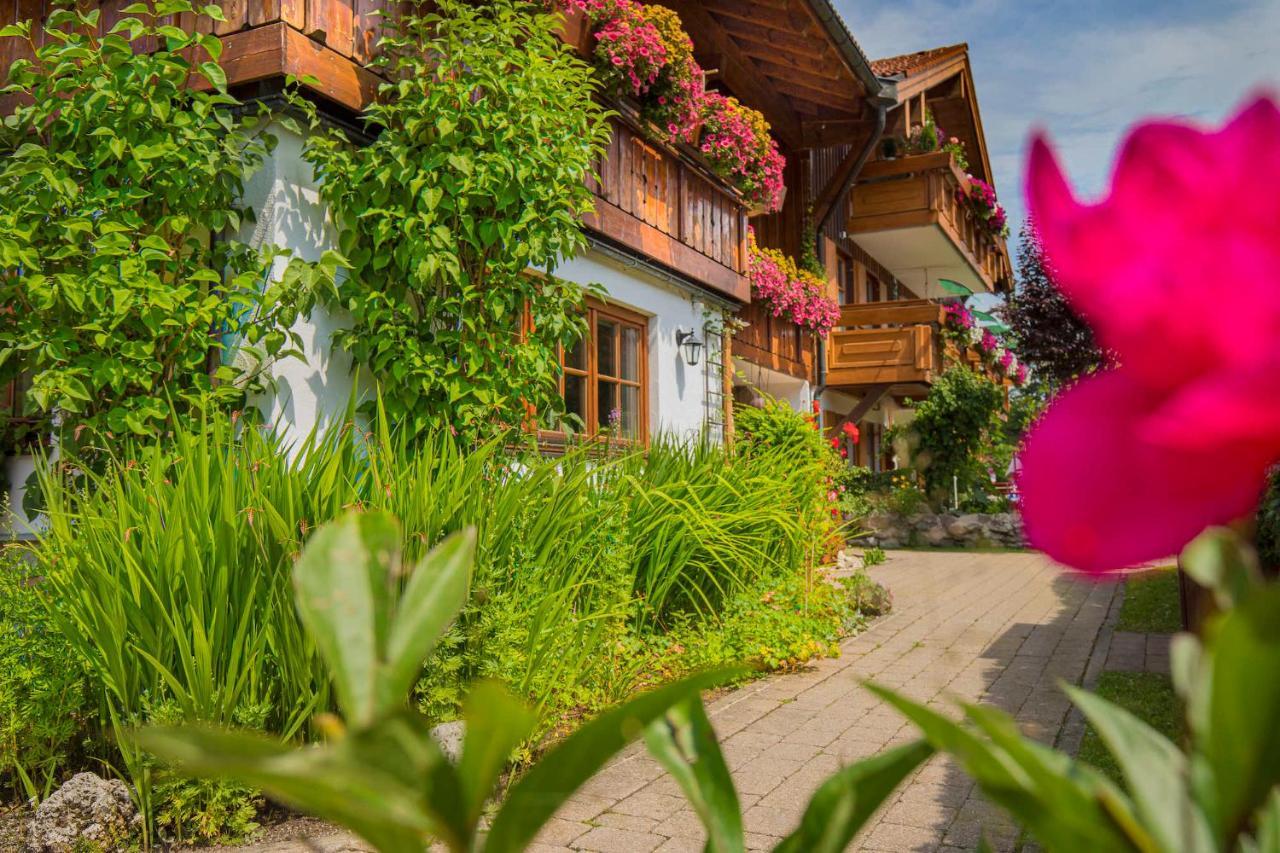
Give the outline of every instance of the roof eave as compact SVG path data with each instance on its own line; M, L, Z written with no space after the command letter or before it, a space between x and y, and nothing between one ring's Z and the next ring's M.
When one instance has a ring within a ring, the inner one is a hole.
M844 22L829 0L808 0L810 7L841 54L849 68L863 85L869 101L873 102L882 99L890 103L896 103L896 87L893 82L877 77L871 67L869 59L855 40Z

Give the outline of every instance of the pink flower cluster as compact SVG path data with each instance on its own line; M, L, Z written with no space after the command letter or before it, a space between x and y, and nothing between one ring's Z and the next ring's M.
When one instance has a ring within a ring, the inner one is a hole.
M999 345L998 340L992 332L988 330L984 330L979 345L979 349L984 353L989 354L994 353Z
M742 105L734 98L709 92L706 96L705 123L700 149L720 175L741 189L749 202L767 212L780 210L783 201L785 160L769 132L769 126L760 113Z
M753 296L766 303L773 317L784 317L790 321L825 336L839 320L840 311L837 303L826 296L824 282L812 273L798 269L794 261L775 250L761 248L755 243L754 231L749 233L750 257L750 274Z
M1018 386L1025 385L1028 379L1029 371L1025 364L1019 363L1015 371L1013 378L1014 383Z
M961 303L946 304L943 309L945 322L951 328L957 331L968 331L974 327L974 319L970 311Z
M1008 350L1004 350L999 357L999 363L1002 369L1006 371L1010 370L1014 363L1014 356L1012 352Z
M999 203L994 188L988 183L969 175L968 180L969 185L967 190L963 187L957 190L958 201L969 206L976 214L988 232L994 236L1001 237L1008 236L1007 213Z
M667 60L667 50L657 29L646 17L642 7L627 0L619 0L615 6L615 14L607 19L595 32L597 63L607 75L622 79L631 93L637 98L646 93L658 78Z

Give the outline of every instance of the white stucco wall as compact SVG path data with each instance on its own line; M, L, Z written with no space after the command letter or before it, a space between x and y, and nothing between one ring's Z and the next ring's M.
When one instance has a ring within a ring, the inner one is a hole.
M279 142L274 152L245 186L245 203L255 211L258 221L240 237L255 247L274 245L290 249L296 256L309 261L319 260L324 251L337 246L337 232L318 194L312 168L302 157L304 138L275 123L271 127ZM285 359L272 364L273 390L256 401L267 419L296 441L316 426L323 427L343 417L357 383L350 357L331 348L331 333L343 321L318 307L309 318L303 318L293 327L302 340L306 360ZM374 387L367 374L357 377L362 395ZM278 259L274 273L278 278L288 259Z
M773 398L785 402L795 411L810 412L813 397L813 389L807 380L797 378L785 373L758 365L745 359L734 358L734 386L745 385Z
M686 439L698 435L706 417L706 348L696 368L687 365L674 340L678 329L694 329L704 339L706 323L716 313L686 292L637 266L632 266L593 249L556 269L557 276L582 284L599 283L607 289L610 301L649 317L649 433L669 432ZM276 124L272 129L280 142L262 169L246 185L245 202L257 212L257 225L241 237L257 246L275 243L308 260L316 260L337 242L336 231L319 197L310 165L302 159L303 138ZM259 401L267 418L295 437L343 415L355 387L362 395L374 386L367 373L353 378L350 357L331 350L331 333L343 321L318 309L312 317L299 322L295 328L303 340L307 361L285 360L274 364L275 390Z
M676 331L692 329L705 342L707 322L720 319L719 312L687 291L648 272L640 265L633 266L594 249L558 267L554 273L563 279L585 285L595 283L605 286L610 302L645 315L648 319L649 429L651 436L666 432L684 439L697 438L706 422L708 402L707 388L708 350L704 347L697 367L688 366L676 342Z
M27 482L35 467L35 457L29 453L3 457L3 473L1 483L5 490L4 514L0 521L0 539L27 538L33 535L34 529L22 508Z

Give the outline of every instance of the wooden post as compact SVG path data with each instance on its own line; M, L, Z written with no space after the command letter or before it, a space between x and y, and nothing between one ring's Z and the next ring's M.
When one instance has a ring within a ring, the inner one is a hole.
M733 373L732 348L733 336L727 329L723 332L722 357L723 361L722 368L722 404L724 408L724 441L726 449L732 453L734 442L733 390Z

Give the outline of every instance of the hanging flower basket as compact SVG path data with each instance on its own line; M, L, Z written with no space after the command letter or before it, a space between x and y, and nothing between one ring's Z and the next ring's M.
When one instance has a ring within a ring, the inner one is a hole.
M787 193L788 187L784 184L774 199L770 199L760 200L748 207L748 217L752 218L769 214L780 210L784 204Z

